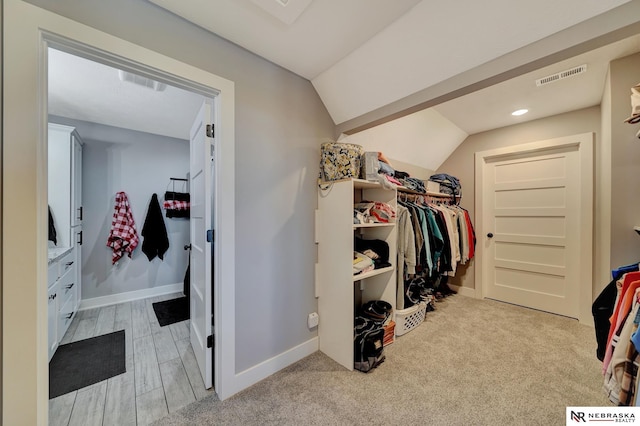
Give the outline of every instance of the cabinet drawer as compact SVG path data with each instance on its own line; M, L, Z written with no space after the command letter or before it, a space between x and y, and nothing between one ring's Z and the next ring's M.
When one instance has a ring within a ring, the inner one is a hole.
M47 287L49 288L55 283L59 276L59 264L58 262L54 262L48 265L48 283Z
M76 280L77 276L76 271L74 266L71 266L59 280L59 288L58 292L60 300L60 306L64 306L69 299L73 297L75 299L75 295L77 292L77 285ZM75 300L74 305L75 307Z
M60 276L62 276L70 269L75 266L75 250L72 250L64 256L58 261L60 266L60 270L59 272Z
M58 334L57 336L58 322L57 320L59 311L58 310L58 282L55 282L54 285L49 288L48 293L48 358L51 359L58 346Z
M58 333L59 341L63 339L65 334L75 315L75 309L74 302L73 298L68 299L59 311L58 320Z

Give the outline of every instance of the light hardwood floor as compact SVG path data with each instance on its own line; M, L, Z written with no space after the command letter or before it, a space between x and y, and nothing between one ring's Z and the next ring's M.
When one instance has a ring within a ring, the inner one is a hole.
M126 361L126 373L58 397L49 401L49 426L82 425L115 426L146 425L195 401L211 395L214 391L205 389L189 339L188 320L160 328L151 303L179 297L179 293L78 312L60 344L68 343L125 329Z

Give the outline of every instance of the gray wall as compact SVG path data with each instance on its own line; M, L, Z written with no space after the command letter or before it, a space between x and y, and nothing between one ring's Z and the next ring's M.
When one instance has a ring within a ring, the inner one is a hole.
M469 210L471 218L475 225L475 152L510 146L588 132L596 132L596 144L600 144L600 107L595 107L589 108L490 131L480 133L469 136L438 169L438 173L446 173L456 176L460 179L463 189L463 195L461 206ZM471 288L475 288L475 281L474 276L476 258L469 263L458 268L456 276L449 281L453 284ZM477 235L479 241L481 236Z
M630 124L622 122L631 115L630 88L636 84L640 83L640 53L610 62L611 126L611 189L611 253L610 266L615 267L640 261L640 237L632 230L633 226L640 225L640 197L638 197L638 186L640 182L640 140L634 136L640 129L640 124Z
M170 245L162 261L157 257L150 261L141 250L144 238L141 234L152 194L157 193L161 207L164 192L174 187L170 183L169 177L186 178L189 168L189 141L172 138L92 123L53 117L49 121L75 126L84 142L82 186L84 215L83 222L82 271L82 300L174 284L182 284L188 262L188 255L183 248L189 241L189 220L182 218L164 218ZM127 192L140 241L131 258L125 257L114 266L111 262L111 250L105 245L111 226L115 196L118 191ZM176 190L187 189L177 183Z
M315 337L317 332L306 329L307 314L317 309L314 288L315 249L313 231L314 212L317 202L316 182L320 142L334 136L334 125L310 82L242 49L143 0L83 0L32 0L31 3L197 67L235 82L236 188L236 371L240 372Z

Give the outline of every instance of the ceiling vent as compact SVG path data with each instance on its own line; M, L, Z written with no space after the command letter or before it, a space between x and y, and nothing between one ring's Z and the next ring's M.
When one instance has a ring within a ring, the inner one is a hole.
M163 91L166 89L167 85L163 83L160 83L151 79L127 72L118 69L119 79L124 82L128 82L151 89L155 91Z
M587 65L583 63L583 65L559 72L555 74L544 77L536 80L536 86L540 87L566 78L572 77L579 74L585 73L587 70Z
M256 5L287 25L292 25L309 6L313 0L250 0Z

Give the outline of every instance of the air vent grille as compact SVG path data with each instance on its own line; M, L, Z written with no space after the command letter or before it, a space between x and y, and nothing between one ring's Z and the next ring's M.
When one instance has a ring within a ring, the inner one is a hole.
M155 81L148 78L144 77L124 71L118 70L119 75L119 79L124 82L129 82L141 86L146 87L155 91L163 91L167 88L166 84Z
M576 75L581 74L587 71L587 65L583 63L583 65L559 72L555 74L544 77L536 80L536 86L540 87L541 86L545 85L567 78L572 77Z

